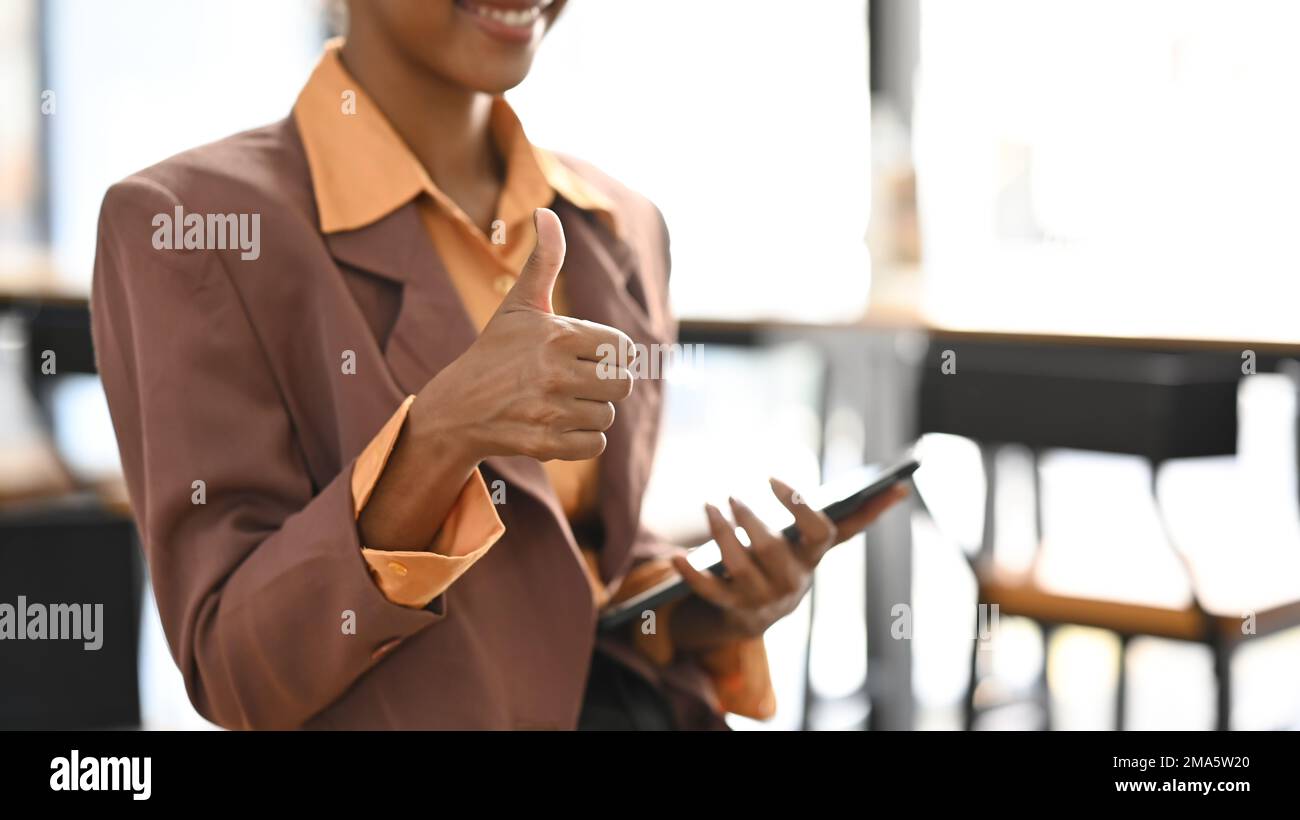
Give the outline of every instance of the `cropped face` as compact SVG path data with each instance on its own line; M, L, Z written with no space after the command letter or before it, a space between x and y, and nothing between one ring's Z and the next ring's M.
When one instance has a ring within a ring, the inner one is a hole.
M368 32L380 36L405 58L451 82L474 91L498 94L519 84L527 75L541 40L567 0L355 0L349 4L352 31L364 25Z

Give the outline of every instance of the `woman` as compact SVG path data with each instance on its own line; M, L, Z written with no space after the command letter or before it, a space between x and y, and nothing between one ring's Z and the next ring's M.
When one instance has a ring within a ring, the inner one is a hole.
M92 307L97 352L163 624L195 707L218 725L243 728L719 728L724 710L764 718L775 708L760 635L798 603L825 548L859 530L897 497L883 499L839 531L776 482L773 491L797 516L806 541L796 546L771 533L739 502L731 512L754 546L743 551L732 522L710 506L708 524L726 553L729 579L701 575L638 524L662 406L662 384L598 366L601 351L670 342L667 233L655 206L594 169L532 147L501 94L522 81L563 0L372 0L350 4L347 42L330 44L286 120L173 157L112 187L102 208ZM627 634L596 638L594 622L601 605L658 581L676 568L696 594ZM211 227L255 226L251 243Z

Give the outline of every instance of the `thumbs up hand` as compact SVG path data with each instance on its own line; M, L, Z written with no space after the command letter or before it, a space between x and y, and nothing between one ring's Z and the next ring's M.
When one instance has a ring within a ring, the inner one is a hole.
M566 243L562 226L557 216L548 209L537 209L534 213L534 223L537 234L537 242L513 288L507 295L498 309L497 314L524 309L531 309L553 315L552 294L566 254Z
M614 403L629 396L634 382L628 368L601 365L611 350L620 353L631 350L631 340L615 328L553 314L552 293L565 256L565 239L559 219L551 210L539 209L533 213L538 243L516 282L473 345L423 388L411 410L412 435L452 444L466 460L475 463L491 455L522 455L541 460L580 460L594 457L605 451L605 434L615 419Z

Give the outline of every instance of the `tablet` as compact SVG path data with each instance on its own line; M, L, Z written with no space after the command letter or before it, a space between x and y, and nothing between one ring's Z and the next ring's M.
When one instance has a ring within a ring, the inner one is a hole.
M864 467L841 476L806 496L807 503L822 510L833 522L839 523L858 510L869 501L912 475L920 465L916 457L911 452L884 469ZM672 577L626 600L610 606L600 614L598 623L600 631L608 631L627 623L643 613L689 594L691 589L680 576L674 573ZM694 568L720 575L726 572L716 541L709 541L690 552L688 559ZM794 543L800 538L797 527L791 524L782 529L782 534Z

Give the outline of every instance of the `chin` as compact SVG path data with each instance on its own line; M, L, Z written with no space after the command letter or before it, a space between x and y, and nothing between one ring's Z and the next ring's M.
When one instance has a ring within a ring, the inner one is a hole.
M562 0L454 0L449 29L455 44L455 57L445 54L429 56L445 65L452 62L458 70L452 72L457 80L467 87L486 93L498 94L517 86L526 78L542 40L565 4Z
M523 65L508 64L486 65L481 63L464 72L456 72L455 81L464 87L486 94L499 95L519 85L527 76L531 67L531 59Z

